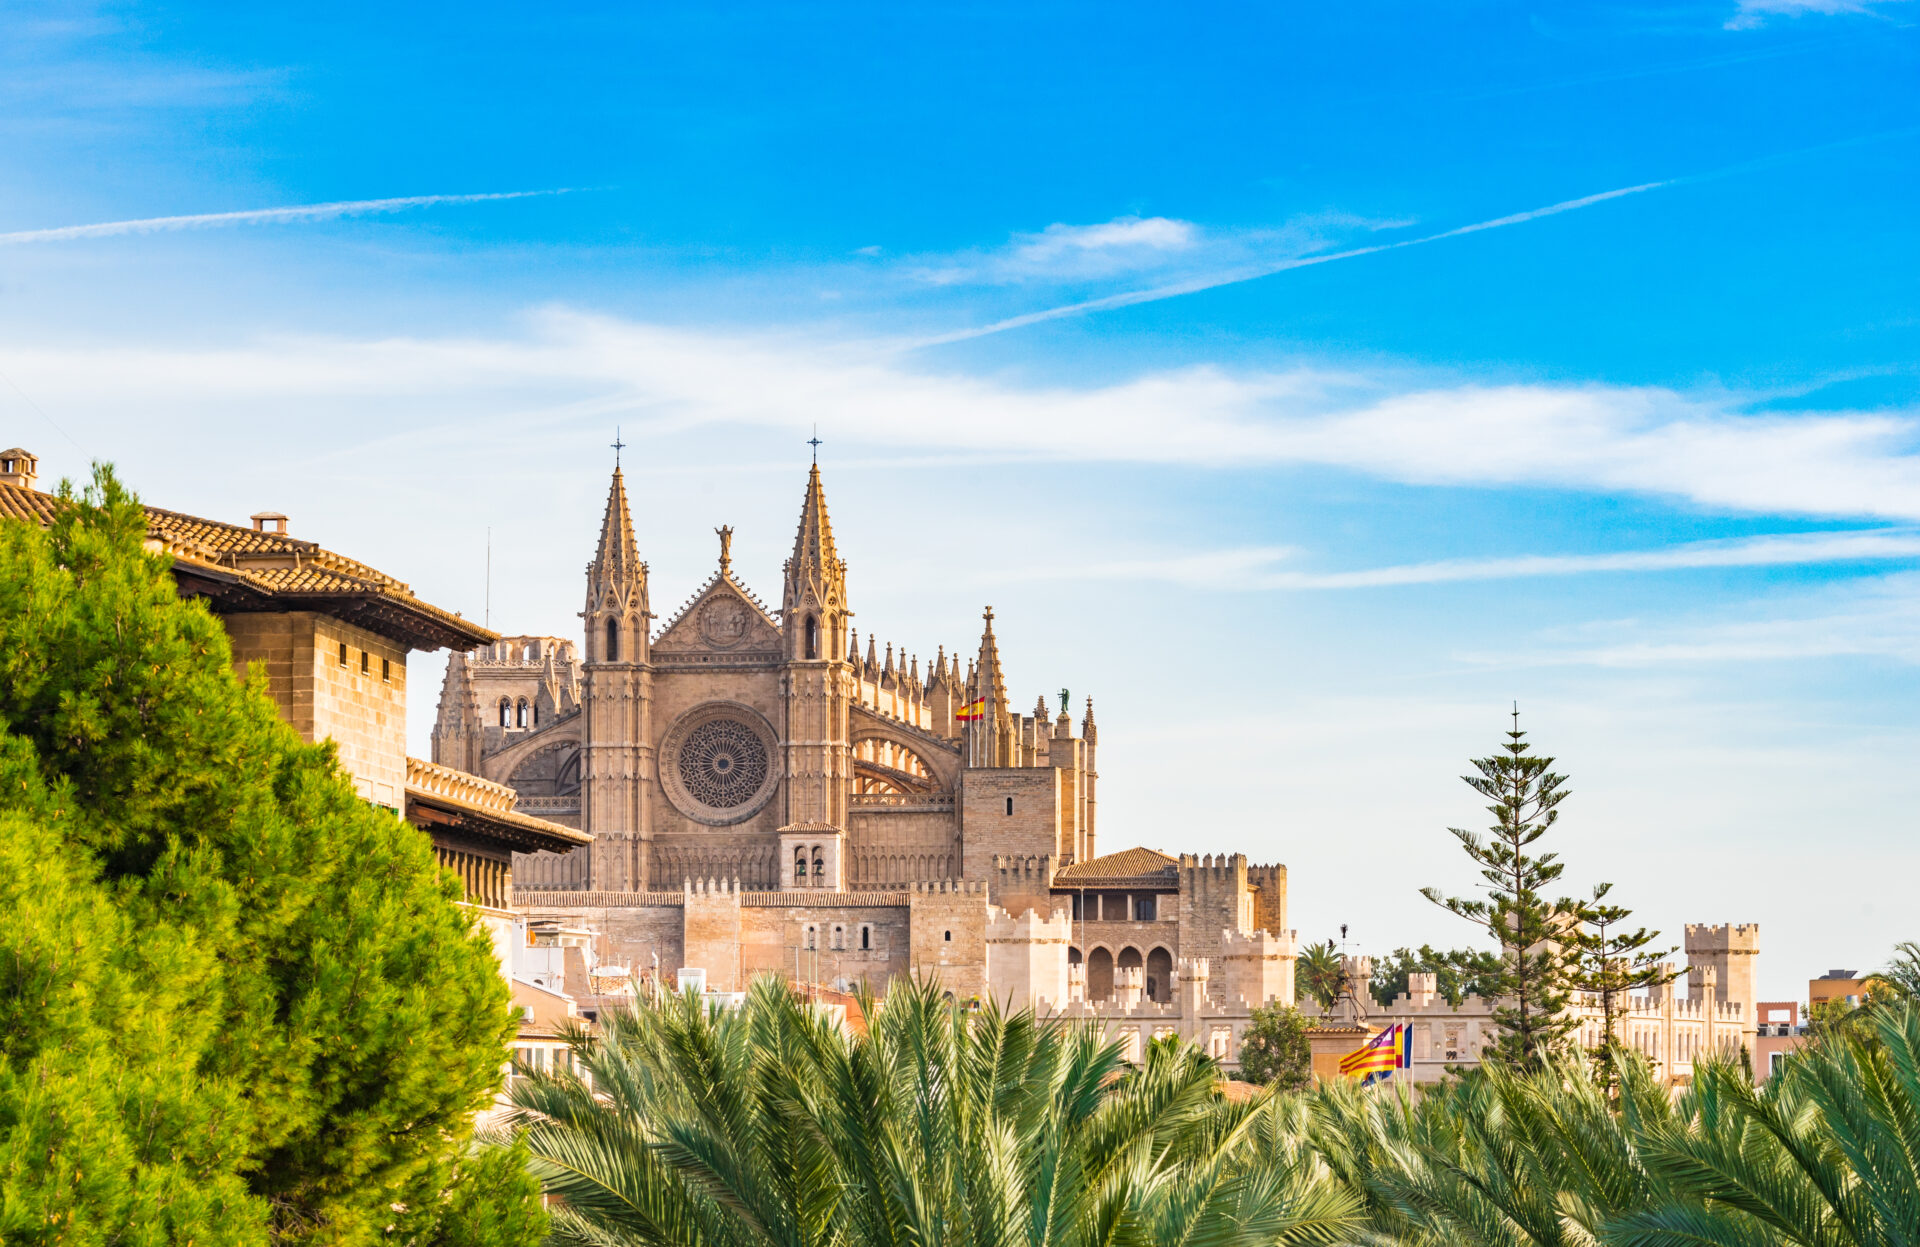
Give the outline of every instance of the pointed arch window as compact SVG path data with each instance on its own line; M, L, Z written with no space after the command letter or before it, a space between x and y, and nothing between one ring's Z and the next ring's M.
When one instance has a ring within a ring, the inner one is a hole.
M808 868L807 863L807 853L805 847L800 847L795 850L794 873L794 887L804 887L807 883Z
M529 707L526 699L522 698L517 702L515 727L527 728L529 719Z
M499 724L503 727L511 727L511 703L508 698L502 697L499 703Z
M819 658L819 629L817 617L810 615L805 620L805 657L810 660Z
M619 645L620 637L618 620L610 617L606 622L606 633L605 660L609 662L619 662Z

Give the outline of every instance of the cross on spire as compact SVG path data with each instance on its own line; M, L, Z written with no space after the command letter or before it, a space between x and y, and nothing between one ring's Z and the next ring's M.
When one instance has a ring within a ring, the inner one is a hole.
M621 439L619 426L616 426L616 441L610 447L616 450L616 471L620 466L620 453L626 444Z
M817 424L814 424L814 436L807 443L813 448L812 455L813 464L817 465L818 446L822 444L822 440L817 437Z

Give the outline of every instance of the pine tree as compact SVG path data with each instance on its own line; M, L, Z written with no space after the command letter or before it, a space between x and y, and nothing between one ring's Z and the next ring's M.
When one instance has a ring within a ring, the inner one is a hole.
M1570 793L1563 788L1567 777L1551 772L1553 758L1531 756L1515 708L1507 743L1493 756L1472 760L1478 774L1462 777L1469 786L1492 802L1487 808L1496 818L1486 838L1466 829L1449 828L1481 873L1485 898L1449 897L1433 886L1421 890L1424 897L1485 929L1501 946L1503 966L1498 981L1500 1000L1493 1015L1499 1034L1487 1055L1516 1064L1535 1064L1560 1047L1576 1021L1567 1012L1569 972L1563 941L1577 934L1578 908L1572 900L1549 900L1543 890L1558 880L1565 868L1554 852L1528 852L1558 821L1558 806Z
M1595 887L1590 901L1580 904L1578 916L1587 929L1575 940L1569 964L1570 985L1598 996L1602 1007L1603 1027L1601 1042L1591 1053L1596 1079L1611 1089L1617 1082L1617 1068L1611 1053L1619 1045L1614 1023L1621 996L1671 982L1677 974L1661 963L1677 949L1650 950L1660 933L1642 928L1629 930L1625 927L1633 912L1625 907L1603 903L1614 885L1605 882Z
M280 720L260 678L236 681L224 629L202 604L178 599L164 558L144 552L145 513L105 467L83 501L62 486L63 505L49 528L0 521L0 790L6 791L8 882L28 919L0 935L0 995L0 1014L0 1078L12 1080L0 1111L0 1207L58 1209L60 1218L6 1227L6 1241L73 1241L61 1227L93 1225L93 1241L373 1242L393 1220L393 1205L414 1206L447 1189L474 1112L495 1094L512 1017L491 947L458 903L460 890L413 827L358 800L330 745L306 745ZM33 898L67 895L58 913Z

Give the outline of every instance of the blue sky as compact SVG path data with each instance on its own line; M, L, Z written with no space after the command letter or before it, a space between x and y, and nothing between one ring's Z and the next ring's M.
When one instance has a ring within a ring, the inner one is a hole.
M1291 867L1295 922L1307 939L1349 923L1359 948L1469 938L1414 890L1472 882L1444 828L1486 821L1457 775L1498 741L1509 702L1573 779L1561 844L1575 886L1607 878L1647 922L1761 921L1765 990L1796 997L1811 973L1877 965L1914 927L1920 622L1919 46L1912 2L1697 5L747 7L330 6L324 20L220 7L10 6L0 13L0 441L31 447L55 476L107 457L153 502L230 519L278 508L299 532L389 569L431 598L514 631L570 633L618 425L662 615L707 574L716 524L734 524L736 567L774 597L815 423L860 627L920 654L976 644L980 606L994 603L1020 703L1066 686L1100 705L1103 848L1238 849ZM439 656L415 670L414 746L430 724Z

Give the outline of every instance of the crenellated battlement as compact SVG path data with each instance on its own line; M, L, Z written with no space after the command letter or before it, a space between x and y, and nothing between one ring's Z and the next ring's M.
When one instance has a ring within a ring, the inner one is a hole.
M1684 941L1686 950L1690 956L1711 952L1718 952L1753 955L1759 952L1759 923L1743 923L1739 924L1686 924L1684 928Z
M945 895L958 896L986 896L987 884L981 881L961 880L943 880L912 884L912 892L922 896Z

